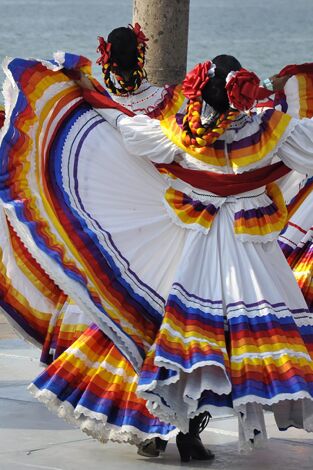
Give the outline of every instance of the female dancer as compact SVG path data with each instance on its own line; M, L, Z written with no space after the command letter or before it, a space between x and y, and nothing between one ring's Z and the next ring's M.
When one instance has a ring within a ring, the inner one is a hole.
M288 167L301 171L312 171L312 122L307 120L293 122L289 116L270 110L259 116L249 116L241 112L253 105L249 89L258 88L257 77L243 70L234 58L222 56L215 59L214 64L203 64L189 76L184 85L185 92L190 99L182 130L173 119L159 125L140 116L130 119L115 113L112 121L112 111L102 111L102 115L118 126L129 152L149 159L166 173L170 182L165 194L166 205L175 223L190 229L182 249L184 253L168 298L160 330L144 362L138 390L154 404L154 412L162 418L166 416L182 429L187 418L228 402L238 413L243 439L248 444L265 435L262 404L274 410L279 427L286 428L294 423L311 431L310 410L312 406L312 321L303 299L275 241L286 220L286 212L277 186L273 184L275 170L282 176ZM264 167L266 172L257 171L259 182L250 190L236 192L235 181L228 177L212 178L213 195L209 184L200 185L202 176L191 171L214 169L229 174L249 172L250 180L254 175L252 170ZM179 433L177 440L183 460L192 456L192 440L190 434ZM208 273L203 283L203 266L196 267L199 247L203 257L209 256L204 266L213 265L218 275ZM205 128L201 123L201 107L202 99L211 107L212 113ZM216 319L225 321L227 352L224 338ZM275 156L287 164L266 167ZM217 187L216 182L231 186L229 192ZM177 145L170 145L163 139L165 134ZM198 272L197 283L187 274ZM299 408L295 409L292 401L299 399ZM271 182L265 189L269 169ZM273 290L273 274L277 279ZM177 402L178 389L182 398ZM194 186L202 188L201 194Z
M146 114L157 119L163 119L179 110L184 99L180 91L180 86L171 86L157 87L150 84L147 79L144 67L145 61L145 54L147 39L138 24L134 26L116 28L109 34L107 42L100 36L98 50L101 54L97 62L102 67L105 87L104 89L94 78L78 72L65 71L69 76L73 75L79 85L98 93L89 93L89 97L95 105L104 101L108 95L115 101L136 114ZM60 313L55 321L55 327L48 333L51 337L49 351L46 344L41 358L42 362L48 363L51 350L55 359L79 338L87 329L91 322L90 318L78 307L72 299L68 298Z
M126 118L114 111L88 108L71 83L57 71L49 73L55 94L59 82L64 95L55 95L41 113L42 95L39 89L30 97L23 81L23 71L27 71L27 85L35 83L38 63L9 63L9 70L19 85L18 97L25 107L22 120L13 107L11 122L18 135L28 135L29 146L21 149L21 140L9 143L12 157L10 169L3 161L3 186L8 189L5 206L8 217L29 249L35 244L38 249L32 251L44 269L81 305L88 310L98 324L123 351L140 374L138 391L148 400L153 413L175 424L187 434L180 434L177 441L183 460L187 460L203 451L197 434L207 414L224 407L237 413L240 425L240 441L243 448L266 436L262 407L273 409L279 428L295 425L311 431L310 410L312 403L312 320L292 274L275 241L285 222L286 210L280 193L273 181L288 171L286 165L301 172L312 171L312 122L306 119L299 121L272 109L255 116L244 112L253 106L259 82L255 75L243 70L234 58L221 56L212 63L200 64L185 81L185 92L190 101L184 122L168 119L161 122L142 116ZM204 127L201 121L202 99L213 109ZM35 171L41 175L37 183L41 196L29 184ZM109 129L102 116L117 126L122 134L123 144L117 132ZM275 156L286 164L270 165ZM31 123L32 112L36 109L38 121ZM55 133L50 132L60 120L62 124ZM41 166L25 165L39 159ZM44 196L47 202L44 208L39 204ZM46 94L52 85L45 80ZM62 114L64 96L67 112ZM11 173L13 167L25 171Z
M43 400L60 414L76 424L80 425L81 429L102 441L110 439L139 444L144 440L156 436L168 438L175 432L173 427L162 423L147 411L144 400L137 397L135 393L138 377L132 366L112 343L71 298L60 291L63 307L51 314L52 307L45 317L36 310L36 316L23 312L19 318L19 324L13 323L29 340L29 329L39 344L43 345L41 362L47 364L54 359L51 365L35 382L31 388L39 399ZM134 27L118 28L109 33L108 42L99 37L99 50L101 56L98 62L102 67L104 73L105 89L91 77L83 75L77 70L63 68L64 72L82 86L99 91L97 95L100 100L108 95L136 113L146 113L156 118L165 117L177 111L182 103L183 99L178 86L167 86L161 88L150 85L146 78L144 67L145 51L147 39L137 23ZM140 454L155 455L164 447L160 439L142 443L140 450ZM61 379L68 382L66 394L62 393L59 400L57 386ZM19 242L20 250L24 257L29 258L32 267L35 262L23 245ZM37 266L34 285L46 274ZM12 323L12 310L7 305L4 309ZM70 63L80 58L72 56L67 58ZM49 279L50 284L58 291L58 287ZM44 298L48 288L39 294ZM38 304L38 295L32 302ZM8 250L9 244L7 240L4 244ZM12 280L6 278L6 285ZM32 300L34 295L30 292L29 296ZM65 356L58 357L66 350ZM78 383L80 391L79 396L77 392ZM27 261L23 262L24 270ZM12 237L16 233L12 229ZM38 321L38 313L42 315Z
M293 271L307 303L310 312L313 313L313 224L312 215L313 193L313 178L308 177L301 186L301 190L291 201L288 206L289 220L287 225L279 238L279 243ZM311 106L308 98L312 95L313 84L312 75L313 69L312 64L303 64L300 68L298 74L288 81L287 85L280 99L284 110L294 116L306 117L310 116L310 112Z

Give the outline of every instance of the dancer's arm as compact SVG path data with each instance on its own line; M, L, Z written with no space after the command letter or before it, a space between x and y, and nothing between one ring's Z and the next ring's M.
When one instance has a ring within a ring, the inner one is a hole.
M284 88L291 75L282 76L282 77L278 75L274 75L268 79L272 84L273 90L273 92L282 91Z
M299 173L313 175L313 119L303 118L305 119L298 120L294 119L295 126L294 127L290 134L280 146L278 150L278 156L288 167L299 172Z
M130 153L137 156L146 158L156 163L168 163L179 159L179 155L183 152L179 148L166 137L160 126L160 121L156 119L152 119L145 115L137 115L133 117L129 117L117 110L111 109L96 109L106 120L109 124L117 129L121 134L125 146Z
M134 155L147 158L155 163L169 163L175 160L182 153L181 150L166 137L161 128L159 120L152 119L145 115L138 115L131 118L126 116L118 119L117 126L122 136L125 145L130 153L134 154Z
M66 69L62 72L66 75L72 80L75 81L77 85L83 89L88 89L94 91L96 90L92 82L87 75L84 74L80 71L76 70L66 70Z

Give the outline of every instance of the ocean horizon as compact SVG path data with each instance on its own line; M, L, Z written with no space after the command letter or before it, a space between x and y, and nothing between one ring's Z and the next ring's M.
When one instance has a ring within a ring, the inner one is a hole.
M198 62L222 53L234 54L245 67L255 71L258 75L264 78L277 72L286 64L307 62L313 61L313 36L312 31L313 9L313 0L262 0L221 0L214 2L207 0L191 0L188 54L188 69ZM51 58L53 53L59 50L71 52L86 56L96 62L97 35L106 36L114 27L126 25L132 21L132 0L55 0L0 0L0 55L1 61L6 57L20 57ZM96 77L101 80L101 69L95 65L93 69ZM3 81L4 75L1 70L0 80Z

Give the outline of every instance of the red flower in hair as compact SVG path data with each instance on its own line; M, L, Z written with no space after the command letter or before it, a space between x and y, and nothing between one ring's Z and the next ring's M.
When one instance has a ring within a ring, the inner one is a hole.
M98 51L101 55L102 56L98 58L96 62L98 64L104 65L109 62L109 61L111 54L111 44L110 42L106 42L103 37L98 37L99 45L97 49L97 53Z
M241 111L246 111L252 108L257 98L259 88L260 80L255 73L242 68L238 71L230 73L226 79L226 88L228 96L229 101L232 107Z
M197 99L201 95L201 91L206 84L209 80L210 76L209 75L210 70L214 71L213 70L212 64L211 60L206 62L197 64L186 76L182 84L182 91L185 96L190 100Z
M146 45L147 41L149 40L145 35L141 28L140 24L136 22L134 26L130 25L129 25L133 30L135 34L137 37L137 42Z

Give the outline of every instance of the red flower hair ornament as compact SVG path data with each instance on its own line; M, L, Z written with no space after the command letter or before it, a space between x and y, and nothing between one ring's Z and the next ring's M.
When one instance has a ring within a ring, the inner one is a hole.
M233 72L233 71L228 74L226 78L226 86L225 86L230 104L232 107L240 111L246 111L251 109L254 105L257 99L260 85L260 80L255 73L242 68L238 71Z
M186 76L182 84L182 91L184 95L190 100L194 100L201 96L201 92L202 90L209 80L209 79L215 75L215 70L216 66L210 61L205 61L207 62L197 64Z
M98 38L99 44L97 51L102 55L97 59L96 63L103 66L109 62L111 54L111 43L104 40L104 38L99 36Z
M141 28L140 24L136 22L134 26L130 24L129 25L129 26L133 31L135 34L137 38L137 43L139 44L143 44L145 47L148 40L149 40L145 35Z

